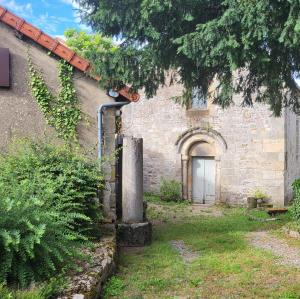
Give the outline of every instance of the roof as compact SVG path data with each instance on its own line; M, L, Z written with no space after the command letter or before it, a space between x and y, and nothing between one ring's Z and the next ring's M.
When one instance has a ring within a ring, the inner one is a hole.
M87 60L79 56L62 42L57 39L51 37L38 28L27 22L23 19L19 17L0 5L0 21L8 25L29 38L39 45L63 59L69 63L77 69L85 73L89 73L91 70L91 63ZM134 102L138 101L140 97L139 94L130 92L130 88L126 86L126 87L118 91L120 95L124 97L128 100ZM100 77L94 77L95 80L100 80Z

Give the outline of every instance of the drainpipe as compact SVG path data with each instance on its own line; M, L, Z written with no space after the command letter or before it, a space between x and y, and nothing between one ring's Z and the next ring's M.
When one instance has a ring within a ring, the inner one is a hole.
M100 161L102 158L102 148L103 130L102 121L103 117L103 113L104 109L109 108L117 107L121 107L130 103L131 102L116 102L112 103L109 103L103 104L99 106L97 111L98 115L98 157Z

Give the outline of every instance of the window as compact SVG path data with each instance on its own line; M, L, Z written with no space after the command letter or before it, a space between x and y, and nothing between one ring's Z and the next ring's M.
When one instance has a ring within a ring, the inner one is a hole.
M198 88L194 88L192 92L192 96L191 107L193 109L206 110L207 108L207 100L205 96L203 95L202 91Z
M10 60L9 49L5 48L0 48L0 87L9 87L10 85Z

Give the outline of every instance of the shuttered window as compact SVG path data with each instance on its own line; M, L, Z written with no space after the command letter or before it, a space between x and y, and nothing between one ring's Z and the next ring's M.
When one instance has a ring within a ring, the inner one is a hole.
M10 58L9 49L5 48L0 48L0 87L9 87L10 85Z

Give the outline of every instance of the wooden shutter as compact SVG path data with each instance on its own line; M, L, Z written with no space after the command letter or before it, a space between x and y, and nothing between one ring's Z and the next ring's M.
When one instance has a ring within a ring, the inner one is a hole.
M5 48L0 48L0 87L9 87L10 85L10 56L9 49Z

